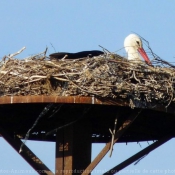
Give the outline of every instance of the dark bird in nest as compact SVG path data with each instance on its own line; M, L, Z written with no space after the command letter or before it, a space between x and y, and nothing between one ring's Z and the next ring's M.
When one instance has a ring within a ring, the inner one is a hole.
M69 59L78 59L88 57L92 58L90 57L98 56L104 54L104 52L96 50L91 50L93 51L84 51L73 53L66 52L62 52L54 53L49 55L50 57L50 59L66 59L64 58Z

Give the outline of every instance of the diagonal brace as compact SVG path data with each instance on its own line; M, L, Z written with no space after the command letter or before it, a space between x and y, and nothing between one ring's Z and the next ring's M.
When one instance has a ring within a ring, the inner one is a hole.
M54 174L40 159L25 145L23 145L23 150L20 154L38 173L38 174L47 175L54 175ZM23 142L18 138L16 137L14 140L1 126L0 128L0 132L2 136L19 154L19 152L21 144L23 144Z
M132 163L136 161L140 158L144 156L155 149L171 139L173 137L167 136L155 142L147 147L141 151L137 153L131 157L124 161L118 165L114 167L102 175L112 175L118 173L118 172Z
M83 175L89 175L98 164L108 152L110 150L111 144L115 144L124 133L129 127L138 116L139 115L141 111L139 113L135 115L131 115L127 120L126 119L120 128L119 128L115 135L114 140L113 138L113 143L109 142L105 145L105 146L101 151L91 163L84 171L82 174Z

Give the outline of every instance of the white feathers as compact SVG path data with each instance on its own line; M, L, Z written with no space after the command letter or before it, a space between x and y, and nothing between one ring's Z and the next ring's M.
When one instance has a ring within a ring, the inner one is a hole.
M128 60L138 61L142 61L141 60L138 50L140 48L142 48L142 42L140 38L135 34L131 34L127 36L124 41L124 46L126 51L128 55Z

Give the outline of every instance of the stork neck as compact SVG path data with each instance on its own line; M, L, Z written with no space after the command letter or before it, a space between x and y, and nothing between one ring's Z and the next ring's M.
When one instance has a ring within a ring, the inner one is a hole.
M128 53L128 60L139 60L140 62L141 59L139 54L137 50L138 49L133 48L129 48Z

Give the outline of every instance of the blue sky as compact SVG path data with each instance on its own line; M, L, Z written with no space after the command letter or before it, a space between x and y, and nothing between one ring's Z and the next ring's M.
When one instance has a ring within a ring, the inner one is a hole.
M100 45L125 57L126 54L123 48L123 42L125 37L129 34L133 32L137 33L146 39L155 53L167 61L174 62L175 52L175 24L174 20L175 14L175 1L160 0L155 1L149 0L122 0L110 1L104 0L98 1L90 0L86 1L78 0L67 0L63 1L59 0L44 0L40 1L28 0L1 0L0 3L0 55L1 59L5 55L13 53L25 46L26 50L17 57L22 58L44 51L48 46L48 54L58 51L63 51L74 52L86 50L102 49L98 46ZM175 156L174 150L175 140L173 139L156 150L147 156L136 165L131 165L125 168L120 174L132 174L128 171L134 170L140 174L145 174L144 169L148 170L148 174L172 174L173 170L175 175L174 161L173 157ZM101 174L100 171L107 170L111 168L149 144L141 142L142 148L136 143L129 143L128 145L124 144L115 144L112 158L106 156L96 169L99 170L91 174ZM8 170L33 169L0 137L0 150L1 158L0 169L0 174L5 174L1 170ZM36 142L27 141L27 144L33 151L37 155L38 155L49 168L54 171L54 152L55 150L54 143ZM93 145L92 157L98 154L99 151L105 144ZM160 173L158 170L162 170Z

